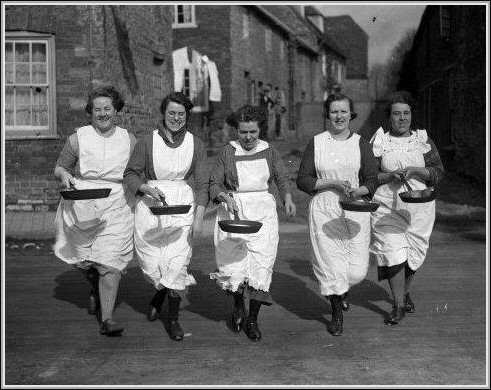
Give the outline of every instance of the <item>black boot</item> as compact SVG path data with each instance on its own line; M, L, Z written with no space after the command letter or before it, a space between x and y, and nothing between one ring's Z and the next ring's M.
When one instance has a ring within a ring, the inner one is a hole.
M415 311L415 306L412 300L409 295L409 293L404 294L403 305L405 313L414 313Z
M400 322L401 322L405 315L404 310L402 306L393 306L391 312L385 321L385 324L390 326L395 325L396 325Z
M332 311L332 320L328 327L328 331L334 336L341 336L343 331L343 320L342 299L340 295L332 295L329 297Z
M342 310L345 311L349 311L349 307L350 307L348 299L348 292L345 293L341 295L342 305Z
M255 342L260 341L262 336L260 331L258 327L257 318L262 302L252 299L251 298L249 306L249 314L245 324L244 331L250 340L255 341Z
M166 295L168 289L164 287L163 289L157 291L147 307L146 317L148 321L154 321L158 318L161 311L162 305Z
M178 295L177 297L169 296L168 300L169 302L169 312L167 324L169 335L172 340L179 341L183 340L184 334L182 329L178 321L178 316L181 298Z
M232 331L237 333L241 331L242 328L245 321L246 313L245 314L244 299L242 293L238 292L233 292L234 304L234 310L229 319L229 326Z
M94 268L90 268L86 274L86 279L90 282L91 286L91 292L89 297L87 310L88 314L92 315L96 315L98 310L100 309L99 285L99 275L98 271Z

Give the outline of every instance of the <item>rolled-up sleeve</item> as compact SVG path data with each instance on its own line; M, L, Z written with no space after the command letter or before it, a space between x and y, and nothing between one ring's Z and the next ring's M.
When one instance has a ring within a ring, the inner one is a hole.
M317 173L315 168L314 153L314 138L308 144L304 152L298 173L297 177L296 182L298 189L310 195L315 195L316 191L315 186L317 182Z
M136 195L140 188L142 184L146 184L148 180L144 175L145 166L147 149L145 141L145 137L137 141L126 167L123 176L123 181L124 185L128 187L131 192Z
M371 200L378 186L379 161L374 155L371 144L366 140L364 138L360 138L360 142L361 166L359 174L360 186L364 186L368 189L370 193L368 196Z
M432 140L428 136L428 142L431 146L431 150L424 154L425 167L428 169L430 175L429 186L435 186L441 181L444 176L444 168L436 146Z

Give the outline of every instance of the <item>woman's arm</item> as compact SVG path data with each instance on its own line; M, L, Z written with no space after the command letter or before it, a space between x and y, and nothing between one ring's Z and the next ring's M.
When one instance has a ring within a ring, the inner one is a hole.
M291 191L289 179L289 173L278 151L272 146L270 146L271 150L272 161L273 171L273 176L276 183L285 206L286 212L288 216L294 216L296 212L296 207L293 201Z
M304 152L296 182L298 189L310 195L315 195L319 190L332 189L346 193L346 192L350 187L350 183L347 181L343 181L332 179L318 179L314 160L314 139L312 139L307 146Z
M75 182L72 173L78 161L79 157L78 140L76 132L70 136L65 143L59 157L54 171L54 175L59 178L63 185L68 188L72 183L74 186Z
M370 200L373 196L379 184L378 178L379 172L379 160L374 156L371 144L363 138L360 138L360 143L359 143L361 158L361 165L359 175L360 185L358 189L354 189L350 191L355 198L363 196L367 196Z
M130 157L123 175L123 184L128 187L131 192L136 195L140 193L146 194L160 201L159 197L164 194L156 188L152 187L147 184L148 180L144 173L146 168L146 163L147 157L146 157L148 146L145 138L141 138L137 142Z

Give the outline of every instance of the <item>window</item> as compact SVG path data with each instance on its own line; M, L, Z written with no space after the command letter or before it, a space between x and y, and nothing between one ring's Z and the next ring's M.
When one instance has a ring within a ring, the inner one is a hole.
M23 138L56 137L55 94L54 37L50 35L25 32L6 32L5 41L5 72L4 76L5 84L5 134L8 139Z
M265 47L267 52L271 52L272 50L272 30L268 27L266 27L265 30Z
M442 6L444 5L440 6L440 31L441 37L446 38L450 38L451 34L451 10L450 6Z
M325 76L327 75L327 59L326 54L322 54L321 61L321 67L322 75Z
M174 28L197 27L195 17L195 5L174 5L174 19L172 27Z
M182 93L188 97L189 99L190 97L190 70L191 69L187 68L185 69L184 70L184 80Z
M244 38L248 38L249 36L249 14L247 13L243 13L242 16L242 37Z
M285 57L286 49L286 45L285 41L281 40L280 43L280 59L282 59L282 61Z

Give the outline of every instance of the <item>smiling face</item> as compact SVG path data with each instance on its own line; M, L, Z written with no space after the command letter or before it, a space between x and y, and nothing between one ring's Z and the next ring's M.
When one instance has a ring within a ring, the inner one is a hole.
M93 126L103 133L108 131L114 127L115 123L116 114L116 110L113 105L111 98L107 97L98 97L93 100L92 117L92 122Z
M182 129L186 123L186 112L184 106L175 102L170 101L167 107L165 113L165 125L167 129L173 132L176 132Z
M340 134L344 132L349 132L349 123L351 116L350 106L348 100L335 100L330 104L329 111L329 119L331 123L331 131L336 134Z
M240 144L245 150L249 151L253 149L257 144L259 136L259 127L257 121L252 121L250 122L239 122L237 131L238 135L238 140Z
M411 108L408 104L402 103L396 103L391 105L391 113L390 117L391 125L391 134L397 136L406 137L410 135L410 129L411 121L412 117Z

